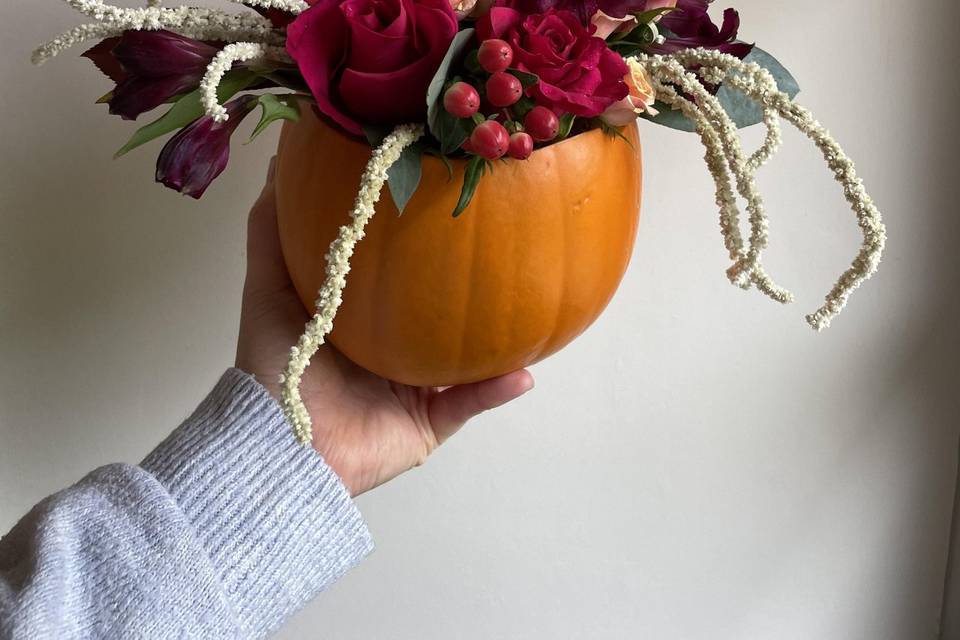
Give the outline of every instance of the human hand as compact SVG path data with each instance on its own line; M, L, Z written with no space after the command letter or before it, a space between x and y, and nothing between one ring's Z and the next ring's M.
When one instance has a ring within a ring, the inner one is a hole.
M519 397L534 387L530 372L519 371L487 381L443 389L412 387L391 382L359 367L326 343L318 351L302 378L301 395L313 421L313 446L338 474L353 496L363 493L424 462L428 455L473 417ZM309 318L291 282L281 253L274 193L274 165L272 161L267 183L251 211L248 224L247 261L236 361L236 367L254 376L279 402L280 394L279 376L286 365L290 346L295 344Z

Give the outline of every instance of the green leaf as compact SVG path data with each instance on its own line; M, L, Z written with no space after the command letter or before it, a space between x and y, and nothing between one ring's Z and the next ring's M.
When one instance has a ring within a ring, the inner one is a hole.
M476 191L477 187L485 169L485 161L482 157L473 155L467 165L464 175L464 182L459 200L453 213L453 217L458 217L469 205Z
M559 141L570 135L576 116L570 113L565 113L560 119L559 127L557 137Z
M300 112L298 98L295 94L287 94L278 96L274 94L265 94L258 97L258 103L262 109L261 117L250 137L248 143L253 141L259 135L272 123L278 120L285 120L296 122L300 120Z
M478 50L474 49L468 53L464 60L464 67L470 74L479 75L485 73L478 60Z
M526 115L536 106L536 102L531 98L526 95L522 96L518 102L513 105L513 112L516 119L522 122Z
M763 112L761 106L748 97L724 84L716 94L720 103L736 125L741 128L751 126L762 122ZM796 80L775 58L758 47L754 48L744 61L756 63L769 71L777 83L779 89L793 98L799 93L800 89ZM657 124L684 131L691 132L695 131L695 125L678 110L673 110L668 106L658 102L653 106L661 112L656 117L642 116Z
M261 77L274 83L280 87L308 95L310 94L310 89L297 69L280 68L267 72L259 72Z
M449 113L445 110L441 110L436 125L435 137L439 140L442 154L448 154L452 153L458 149L468 137L469 133L465 122Z
M423 149L422 145L416 144L405 147L399 158L388 170L388 185L399 214L403 213L405 207L415 192L420 182L422 173L422 157Z
M198 89L183 96L160 118L138 129L126 144L114 154L115 159L148 142L173 131L183 128L204 115L204 110L200 100L200 91ZM225 75L218 89L218 97L221 103L254 83L259 78L256 74L244 69L235 69Z
M648 24L655 21L659 17L665 14L679 10L675 7L661 7L663 8L654 9L634 14L639 24Z
M540 79L536 74L530 73L512 68L508 68L507 72L514 76L520 81L523 88L526 89L538 83Z
M390 134L394 127L387 125L362 125L362 129L371 147L375 149L379 147L385 138Z
M631 140L624 135L620 127L611 126L599 118L594 121L598 122L604 134L612 138L619 138L628 144L632 149L636 150ZM629 126L636 126L634 125L626 125Z
M442 97L444 89L451 67L461 56L472 41L475 29L470 28L458 32L451 43L427 90L426 103L428 107L428 125L431 133L438 139L439 115L443 111L442 104Z

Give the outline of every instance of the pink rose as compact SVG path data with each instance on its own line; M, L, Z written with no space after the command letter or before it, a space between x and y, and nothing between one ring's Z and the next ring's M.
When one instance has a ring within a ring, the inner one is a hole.
M613 17L608 15L601 10L598 10L591 19L591 24L596 27L593 36L605 39L615 32L622 31L631 30L637 26L637 20L635 16L629 14L620 18Z
M612 104L628 95L627 85L622 80L629 70L620 55L610 50L603 39L592 36L589 29L570 11L551 9L544 13L525 16L515 9L495 5L477 24L479 39L500 38L506 40L514 50L514 65L521 70L537 75L540 81L528 89L527 93L540 105L550 108L558 114L571 113L578 116L589 117L600 115Z
M319 110L351 133L362 134L361 123L393 124L424 120L426 113L426 90L459 27L449 0L318 0L296 18L287 31L287 51L296 62L316 101Z
M627 13L621 17L608 15L602 8L592 15L591 22L596 28L594 35L605 39L615 32L630 31L639 25L634 14ZM634 5L631 9L646 11L676 7L678 0L647 0L642 6ZM657 16L656 22L663 16ZM600 2L601 7L606 6Z

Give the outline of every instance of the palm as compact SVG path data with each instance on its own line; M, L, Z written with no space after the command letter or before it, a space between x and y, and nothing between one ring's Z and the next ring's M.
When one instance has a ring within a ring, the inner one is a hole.
M315 425L314 446L347 483L352 492L356 494L379 485L407 470L422 463L441 441L430 419L431 403L438 393L435 389L418 388L392 383L355 365L333 348L325 346L316 355L303 381L302 394L311 416L323 416Z
M533 386L532 376L523 370L496 379L447 389L411 387L390 382L354 364L327 344L316 353L302 380L301 394L314 423L314 446L345 483L353 496L364 492L424 462L428 455L462 426L470 417L516 398ZM291 283L283 261L277 232L272 180L268 184L251 213L248 231L248 261L237 353L237 367L256 376L273 396L280 398L278 379L284 368L289 347L296 342L308 318Z

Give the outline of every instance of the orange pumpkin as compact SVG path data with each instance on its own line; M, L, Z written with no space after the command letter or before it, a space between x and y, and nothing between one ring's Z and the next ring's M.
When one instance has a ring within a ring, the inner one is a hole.
M439 159L424 156L421 184L400 217L386 187L364 238L357 244L340 309L328 340L354 362L388 379L415 386L445 386L482 380L528 366L558 351L584 331L600 315L619 285L630 258L638 225L641 190L641 167L637 129L631 126L622 131L630 143L593 130L537 151L526 161L495 162L494 171L482 178L471 204L458 219L452 217L462 184L465 161L453 161L453 179ZM308 111L298 124L285 123L278 152L276 182L280 237L288 269L301 299L310 311L325 277L325 254L352 207L371 147L336 131Z

